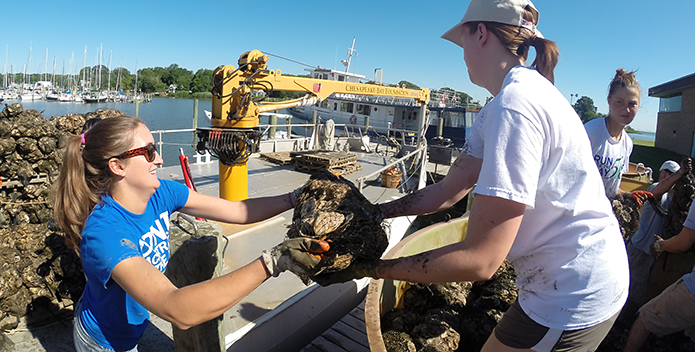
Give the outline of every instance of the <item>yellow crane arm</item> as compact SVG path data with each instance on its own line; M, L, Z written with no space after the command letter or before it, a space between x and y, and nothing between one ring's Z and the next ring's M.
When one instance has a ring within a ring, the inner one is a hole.
M332 94L339 93L399 97L415 99L419 104L428 104L430 97L430 90L425 88L417 90L400 87L388 87L377 85L299 77L283 76L280 70L266 70L268 57L258 50L243 53L239 60L239 68L229 65L217 67L214 73L213 82L212 124L216 127L239 128L253 128L259 124L259 113L268 112L291 107L312 105L322 101ZM267 90L306 92L306 96L302 98L278 102L256 104L252 99L252 91Z

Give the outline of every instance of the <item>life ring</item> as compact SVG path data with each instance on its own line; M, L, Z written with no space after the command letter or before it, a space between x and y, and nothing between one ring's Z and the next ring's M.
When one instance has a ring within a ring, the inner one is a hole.
M350 122L351 124L355 124L357 123L357 119L355 115L352 115L350 118Z

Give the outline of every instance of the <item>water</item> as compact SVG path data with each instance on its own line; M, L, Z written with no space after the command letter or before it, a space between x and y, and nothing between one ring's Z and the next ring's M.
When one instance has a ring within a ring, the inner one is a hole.
M194 100L187 99L153 98L152 102L138 104L138 117L143 120L151 131L160 130L192 129L194 118ZM67 103L44 101L27 101L22 103L24 109L34 109L42 113L42 117L62 116L70 113L81 114L102 109L111 109L118 110L127 115L135 116L135 104L129 103ZM163 134L162 139L163 143L161 153L167 166L178 163L179 148L183 148L191 163L195 161L193 157L195 153L193 146L197 141L193 132ZM210 100L199 100L197 120L199 127L211 127L211 122L205 115L204 110L212 111ZM159 135L155 134L155 141L159 142Z
M641 134L629 133L627 134L634 140L640 140L651 141L655 141L655 132L641 132L640 130Z

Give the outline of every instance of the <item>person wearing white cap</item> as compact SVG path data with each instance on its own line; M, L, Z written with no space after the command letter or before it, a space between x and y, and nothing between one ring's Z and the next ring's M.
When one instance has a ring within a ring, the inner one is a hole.
M629 161L633 148L633 142L624 128L633 121L640 104L640 88L633 71L627 73L624 68L616 69L616 73L609 85L607 101L609 106L608 116L591 120L584 125L590 140L595 162L603 179L607 198L615 198L617 194L625 193L620 188L622 174L629 171Z
M630 268L630 282L629 297L621 315L627 319L631 319L642 302L655 260L652 255L650 247L655 241L654 235L661 236L664 219L648 201L641 209L639 227L627 244L627 250ZM667 160L660 166L659 181L650 185L647 190L653 194L654 198L664 209L668 209L671 201L670 191L673 186L682 176L692 169L692 163L690 158L684 158L680 165L672 160Z
M399 199L378 205L385 217L429 213L450 207L475 188L466 238L461 242L412 256L389 260L355 262L345 270L315 277L318 284L327 285L366 276L413 282L431 283L488 280L506 259L515 267L519 295L485 344L483 351L510 351L519 349L577 351L594 351L611 328L628 295L628 265L624 242L591 153L591 147L579 117L553 83L559 52L555 43L545 39L537 28L539 12L529 0L472 0L462 20L441 37L463 47L465 61L471 81L489 91L494 97L479 113L463 150L443 180ZM525 65L530 47L535 47L536 58L531 67Z

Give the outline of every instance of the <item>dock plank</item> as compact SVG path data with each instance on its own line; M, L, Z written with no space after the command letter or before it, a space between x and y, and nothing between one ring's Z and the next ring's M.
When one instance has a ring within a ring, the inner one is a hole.
M340 321L341 321L346 324L357 330L366 332L366 324L364 320L364 315L360 318L354 316L350 314L347 314L347 315L343 317Z
M342 348L346 351L357 352L369 352L369 349L361 344L355 341L350 337L344 335L332 328L326 331L322 336L327 340Z
M365 348L369 348L369 344L367 336L365 330L361 330L357 329L352 326L345 323L339 320L332 328L334 330L351 339L355 342L365 347Z
M316 348L321 351L326 352L336 352L345 351L344 349L323 337L324 336L320 336L313 341L312 341L310 345L315 348Z

